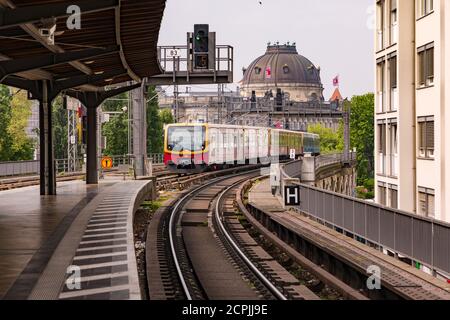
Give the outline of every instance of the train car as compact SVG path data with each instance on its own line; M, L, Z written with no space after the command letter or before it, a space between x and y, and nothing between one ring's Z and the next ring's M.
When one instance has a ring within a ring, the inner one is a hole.
M258 127L227 125L215 124L190 123L186 124L173 124L165 126L164 149L164 163L170 171L178 173L195 173L251 163L259 163L268 164L276 159L289 159L293 149L296 157L308 153L316 155L320 153L319 136L312 134L287 130Z

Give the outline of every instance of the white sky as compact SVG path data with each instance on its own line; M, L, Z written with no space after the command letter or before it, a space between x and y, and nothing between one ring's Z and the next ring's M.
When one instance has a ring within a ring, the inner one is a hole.
M192 32L194 23L206 23L210 25L210 31L216 31L217 44L233 45L235 62L234 79L235 85L227 85L234 90L236 83L242 79L242 67L246 67L257 57L265 53L267 42L296 42L299 53L310 59L315 65L321 67L321 75L325 90L325 99L329 98L333 92L332 79L339 73L341 94L345 97L372 92L374 86L373 31L369 24L373 19L374 0L262 0L262 6L258 0L167 0L159 41L159 45L178 45L186 43L186 32ZM193 90L203 90L205 86L193 86Z

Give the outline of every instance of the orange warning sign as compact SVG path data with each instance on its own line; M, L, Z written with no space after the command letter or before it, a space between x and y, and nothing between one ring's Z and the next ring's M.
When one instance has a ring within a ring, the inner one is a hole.
M102 168L105 169L111 169L113 166L113 161L111 157L104 157L101 162Z

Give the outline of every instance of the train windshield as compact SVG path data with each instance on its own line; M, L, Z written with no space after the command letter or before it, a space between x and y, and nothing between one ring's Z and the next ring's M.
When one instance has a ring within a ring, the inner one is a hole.
M201 151L205 149L205 142L206 128L203 126L174 126L168 128L167 146L168 150L176 152L190 151L193 152L197 151Z

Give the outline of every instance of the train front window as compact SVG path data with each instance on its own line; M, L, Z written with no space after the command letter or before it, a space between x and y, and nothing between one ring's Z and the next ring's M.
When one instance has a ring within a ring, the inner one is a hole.
M168 132L168 137L167 146L168 150L176 152L190 151L193 152L197 151L201 151L205 149L205 144L206 128L201 126L193 126L179 127L173 126L175 127L169 127Z

